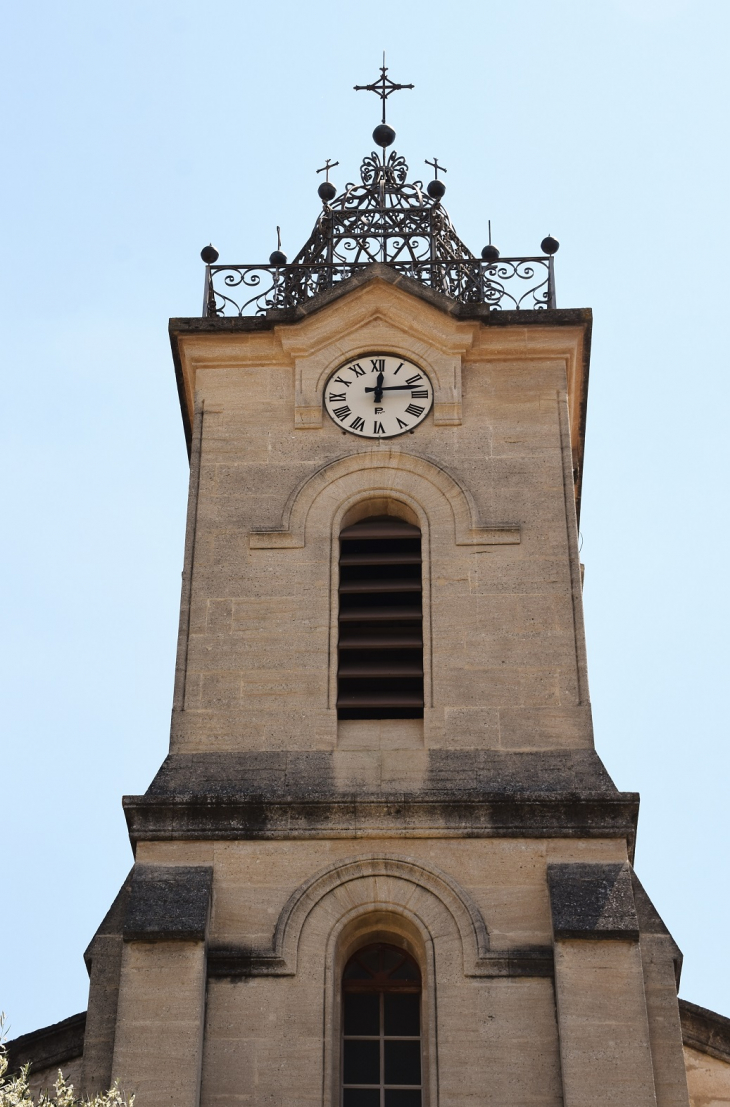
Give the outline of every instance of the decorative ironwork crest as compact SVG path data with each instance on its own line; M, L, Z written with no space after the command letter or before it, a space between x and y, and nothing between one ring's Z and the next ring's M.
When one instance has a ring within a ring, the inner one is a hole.
M433 165L436 179L426 187L421 180L408 181L409 168L402 154L386 151L396 134L385 122L385 103L391 92L414 87L389 80L384 58L379 80L371 85L354 87L376 92L382 100L383 121L372 133L383 153L372 152L362 160L359 183L349 182L339 196L329 180L329 171L339 163L328 160L320 171L327 174L318 191L324 205L309 238L290 264L280 248L271 255L269 265L225 266L214 264L219 254L210 246L202 252L207 263L204 315L259 314L300 304L376 262L383 263L457 301L488 304L491 308L542 309L555 306L553 254L559 244L549 237L542 242L550 256L499 259L499 252L489 244L478 258L460 239L441 201L446 187L437 174L446 170L434 159L426 164Z
M428 195L422 181L408 182L408 167L403 157L392 151L386 160L374 152L365 157L360 168L360 183L348 183L341 194L325 205L308 240L293 260L293 265L357 266L373 262L415 266L414 277L420 263L437 261L448 262L476 259L456 233L445 209Z

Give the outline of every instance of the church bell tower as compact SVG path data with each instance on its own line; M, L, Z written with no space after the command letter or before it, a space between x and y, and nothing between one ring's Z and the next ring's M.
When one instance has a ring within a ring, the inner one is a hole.
M385 117L386 99L398 89L384 66L372 86L384 108L357 182L337 191L327 162L318 192L323 205L310 238L291 263L278 247L267 265L227 265L207 246L203 317L171 319L170 336L191 466L178 654L169 754L145 795L124 798L135 866L87 951L91 982L83 1060L83 1090L93 1092L115 1080L150 1107L689 1107L676 989L680 954L632 869L639 796L617 791L593 747L577 538L591 330L590 310L557 308L552 237L535 258L502 258L491 242L478 257L460 241L444 207L443 166L427 186L412 178Z

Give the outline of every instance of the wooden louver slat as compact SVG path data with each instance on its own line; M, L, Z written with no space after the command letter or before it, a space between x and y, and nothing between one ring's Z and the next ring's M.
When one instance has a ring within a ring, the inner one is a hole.
M339 605L338 718L414 718L423 716L423 678L421 536L419 528L394 517L370 517L341 531Z

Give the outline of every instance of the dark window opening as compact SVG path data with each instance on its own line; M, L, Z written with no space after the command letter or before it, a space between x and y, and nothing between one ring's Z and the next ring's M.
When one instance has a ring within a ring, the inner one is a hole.
M422 1107L421 1049L421 983L420 972L414 960L402 950L385 944L376 944L361 949L349 960L343 975L343 1018L342 1107Z
M423 669L421 532L418 527L392 516L372 516L344 529L340 536L339 626L338 659L338 719L375 719L422 718L424 703Z

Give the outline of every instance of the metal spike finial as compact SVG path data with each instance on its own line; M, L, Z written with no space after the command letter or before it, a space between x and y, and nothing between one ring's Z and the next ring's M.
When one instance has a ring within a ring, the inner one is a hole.
M354 86L354 90L358 91L361 90L373 91L381 98L382 104L382 124L386 124L386 100L393 92L406 89L412 89L416 86L412 84L403 84L397 83L387 76L388 71L385 62L385 52L383 52L383 63L381 67L381 74L379 79L373 83L361 86Z
M269 264L278 267L287 265L287 256L281 251L281 234L280 227L277 225L277 250L273 251L269 258Z
M500 252L498 248L492 244L491 220L488 220L488 245L482 249L481 256L484 261L491 264L495 263L500 257Z

